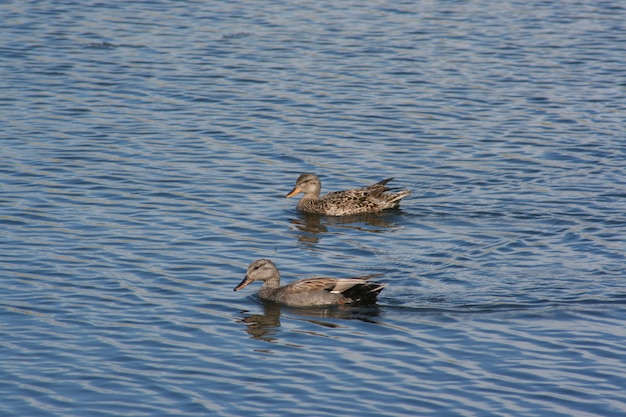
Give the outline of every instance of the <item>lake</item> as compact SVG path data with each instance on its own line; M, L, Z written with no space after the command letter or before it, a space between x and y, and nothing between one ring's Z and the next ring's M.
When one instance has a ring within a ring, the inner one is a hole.
M626 13L623 2L464 1L322 2L37 2L7 1L0 9L4 29L0 34L0 225L0 300L0 413L4 416L564 416L623 416L626 412ZM272 258L286 282L310 276L350 277L375 273L386 286L375 306L299 310L263 304L256 295L258 282L234 293L251 261ZM297 198L284 199L302 172L319 174L324 192L362 187L392 176L391 186L412 191L398 208L376 215L349 217L310 216L296 212Z

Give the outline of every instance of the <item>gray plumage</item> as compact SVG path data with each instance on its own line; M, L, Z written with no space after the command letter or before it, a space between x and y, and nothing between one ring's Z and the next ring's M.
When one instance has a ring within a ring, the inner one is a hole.
M268 259L260 259L251 263L243 280L233 290L238 291L254 281L264 281L258 292L259 298L269 301L293 307L308 307L351 304L371 304L375 302L377 296L386 285L368 281L374 275L352 278L310 278L298 280L281 287L280 282L280 274L274 263Z

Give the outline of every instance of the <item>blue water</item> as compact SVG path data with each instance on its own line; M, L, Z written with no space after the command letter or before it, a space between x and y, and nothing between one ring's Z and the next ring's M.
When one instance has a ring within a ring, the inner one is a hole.
M0 226L0 415L5 416L569 416L623 416L626 409L626 9L620 1L539 2L435 1L405 2L320 2L4 2L0 8ZM271 257L286 281L314 275L345 277L377 273L387 285L375 307L301 311L264 305L254 296L258 284L233 293L251 260ZM283 199L301 172L317 172L326 192L362 186L393 176L393 186L413 190L400 208L376 217L330 218L298 214L295 199Z

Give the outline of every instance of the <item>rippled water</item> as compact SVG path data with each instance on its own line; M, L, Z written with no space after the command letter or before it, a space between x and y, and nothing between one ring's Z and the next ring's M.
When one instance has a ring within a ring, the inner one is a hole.
M3 416L301 415L306 416L620 416L626 414L626 141L623 134L626 117L626 10L621 2L323 2L22 2L12 1L0 7L4 30L0 32L1 273L0 410ZM262 305L254 295L258 285L233 293L249 262L260 257L273 258L286 280L313 275L350 276L381 272L387 285L376 307L301 311ZM377 216L338 218L307 216L295 212L296 200L283 198L302 171L320 174L325 192L363 186L393 175L395 186L413 190L400 209Z

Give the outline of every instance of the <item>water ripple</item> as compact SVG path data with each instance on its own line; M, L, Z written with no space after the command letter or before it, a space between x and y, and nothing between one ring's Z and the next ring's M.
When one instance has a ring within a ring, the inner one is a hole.
M626 188L624 122L624 7L617 2L581 1L564 8L551 3L367 3L272 4L260 8L238 3L9 3L0 13L7 29L0 34L1 115L0 214L2 250L0 408L3 416L284 415L328 416L353 415L617 416L626 413L624 367ZM262 304L250 289L232 292L251 260L272 257L286 281L311 275L350 276L381 272L387 285L376 307L300 310ZM400 209L376 216L329 218L297 213L294 199L283 199L301 172L319 173L325 192L366 185L393 175L395 186L413 190Z

